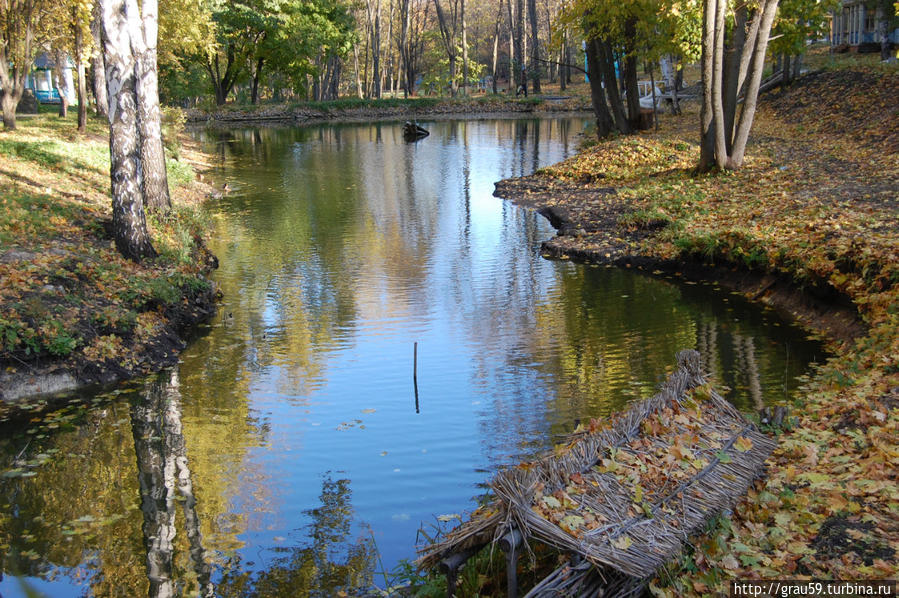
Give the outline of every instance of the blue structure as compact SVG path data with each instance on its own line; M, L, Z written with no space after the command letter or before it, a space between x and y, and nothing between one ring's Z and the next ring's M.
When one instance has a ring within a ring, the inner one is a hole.
M34 62L32 72L26 77L25 88L32 90L39 103L57 104L61 102L60 87L64 88L69 104L77 101L72 73L74 64L67 56L66 63L62 69L64 81L64 85L60 86L59 82L55 80L55 64L47 54L43 53L37 56Z

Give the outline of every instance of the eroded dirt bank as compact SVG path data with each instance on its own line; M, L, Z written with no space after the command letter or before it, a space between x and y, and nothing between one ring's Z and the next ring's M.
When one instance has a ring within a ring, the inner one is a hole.
M547 218L557 231L556 236L543 242L540 249L544 257L638 269L652 275L674 275L689 280L714 281L755 301L760 301L798 321L811 330L839 341L851 341L866 334L867 328L851 299L826 286L802 286L786 275L748 269L743 264L718 264L699 261L690 256L674 259L639 252L638 247L668 225L664 220L627 224L620 223L633 209L614 189L592 181L577 183L552 179L544 175L532 175L497 182L494 195L535 211Z

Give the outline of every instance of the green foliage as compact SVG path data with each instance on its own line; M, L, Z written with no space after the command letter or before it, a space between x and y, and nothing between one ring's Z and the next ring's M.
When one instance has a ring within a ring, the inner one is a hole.
M178 288L170 280L163 278L152 278L146 284L145 288L146 296L153 301L162 304L171 304L180 300L181 294Z
M807 47L806 41L816 39L829 32L831 13L840 6L840 0L824 0L815 2L808 0L780 0L778 8L778 15L772 30L772 40L770 46L771 53L794 55L804 54Z
M26 355L36 353L40 351L40 343L35 330L24 323L14 318L8 318L0 317L0 345L7 351L12 352L21 348Z
M186 266L193 263L197 246L197 239L201 238L208 223L206 214L200 209L187 206L178 206L159 221L157 215L153 214L148 215L148 219L153 223L154 236L153 243L159 253L157 263L164 265ZM191 179L193 175L191 170Z
M164 147L171 157L178 159L180 147L179 136L183 133L186 120L186 114L180 109L176 107L161 107L161 131Z
M190 105L198 99L203 97L208 93L211 84L208 73L202 65L185 57L176 62L168 63L160 61L159 68L159 83L160 101L165 104L176 105Z
M79 340L74 334L67 331L62 323L56 320L52 320L47 324L48 331L44 332L45 328L41 329L47 337L44 343L49 353L56 356L66 356L73 352L79 344Z
M0 139L0 153L32 161L42 166L51 167L57 167L62 161L62 157L58 154L49 150L45 146L49 144Z
M169 184L173 186L186 186L193 182L195 178L195 172L191 165L172 158L167 158L166 163L167 173Z

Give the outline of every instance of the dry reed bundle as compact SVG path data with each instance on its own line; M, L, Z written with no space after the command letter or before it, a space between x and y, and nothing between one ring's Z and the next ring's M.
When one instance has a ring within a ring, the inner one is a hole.
M601 430L593 421L589 431L573 436L572 440L553 454L499 473L491 484L497 498L489 514L472 520L453 531L440 543L427 548L419 563L428 568L447 555L499 537L516 528L526 537L582 556L594 567L580 566L565 577L565 589L575 591L570 595L589 595L574 588L588 589L600 581L609 593L610 585L618 589L611 594L630 595L665 562L680 552L683 542L717 514L733 505L760 473L776 442L756 430L739 412L705 384L697 351L680 351L677 368L655 396L635 404Z

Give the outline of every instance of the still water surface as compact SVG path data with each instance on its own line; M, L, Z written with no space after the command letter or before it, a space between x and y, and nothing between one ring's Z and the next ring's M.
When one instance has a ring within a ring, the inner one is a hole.
M543 260L538 245L555 233L544 219L492 196L493 183L563 159L575 151L584 122L578 119L498 120L424 122L432 136L416 144L403 143L399 123L339 125L291 129L253 129L201 135L234 191L209 207L213 251L221 258L215 278L225 295L220 313L173 370L102 395L87 395L54 416L6 432L0 444L0 545L3 597L26 595L19 578L50 596L223 595L333 595L337 588L413 557L417 530L473 507L492 471L549 447L581 419L603 416L649 394L670 370L677 349L699 347L718 382L733 389L728 398L745 410L788 398L811 361L822 357L820 346L770 312L711 286L686 284L625 271ZM418 343L417 390L413 382L413 344Z

